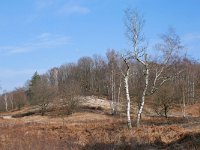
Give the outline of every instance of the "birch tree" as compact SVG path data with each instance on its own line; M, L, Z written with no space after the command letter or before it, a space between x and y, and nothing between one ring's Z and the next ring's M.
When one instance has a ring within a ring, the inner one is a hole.
M174 71L173 65L176 61L175 60L177 57L178 51L184 47L181 44L179 36L171 29L167 32L167 33L162 35L161 40L162 38L162 43L161 43L156 46L159 51L158 53L159 53L161 60L155 63L151 63L153 61L148 60L147 54L146 51L143 55L143 57L144 58L138 57L138 53L134 54L134 58L144 66L144 76L145 84L144 89L142 94L141 103L139 106L139 108L137 116L137 127L141 126L140 125L140 120L141 116L144 106L145 101L145 97L153 94L159 90L165 83L171 80L179 74L180 74L182 70ZM150 76L153 78L151 85L150 83Z
M126 111L127 117L127 124L129 129L132 128L131 118L130 114L131 114L130 112L131 108L131 104L129 90L129 84L130 68L130 63L129 65L130 58L123 57L123 60L126 66L125 72L123 73L122 71L122 73L124 77L125 95L126 94L127 107Z
M109 94L111 98L111 103L110 103L112 111L112 113L114 116L117 112L118 110L119 101L121 86L121 81L120 64L121 60L120 60L119 56L115 50L108 50L106 54L107 55L108 63L108 69L109 83L109 87L110 91Z
M144 21L143 17L135 10L129 9L128 8L125 12L126 21L125 19L126 34L129 41L131 45L132 49L133 50L129 52L129 55L139 62L144 66L145 84L144 91L143 89L142 95L142 99L138 109L137 118L137 126L138 126L141 114L143 109L145 98L146 92L147 92L149 73L149 69L147 61L146 47L144 43L144 35L142 32ZM141 58L144 57L144 59Z
M155 67L150 66L155 63L150 62L149 56L147 52L147 44L146 44L143 32L144 20L142 16L135 10L130 9L126 9L125 15L126 19L125 24L127 31L127 37L131 45L132 49L130 52L130 56L131 56L138 62L143 66L144 84L143 90L142 91L141 100L139 103L137 114L137 127L141 126L140 125L141 114L142 114L145 102L145 97L148 95L154 94L165 82L171 79L174 75L169 75L167 71L166 70L170 68L173 61L173 57L176 53L182 47L180 43L180 39L173 30L169 30L169 32L161 37L163 41L162 43L157 45L157 49L160 51L157 53L161 55L161 60L156 63ZM152 86L150 86L150 76L153 76L152 82Z
M5 107L5 111L8 111L8 101L7 92L4 90L3 98Z

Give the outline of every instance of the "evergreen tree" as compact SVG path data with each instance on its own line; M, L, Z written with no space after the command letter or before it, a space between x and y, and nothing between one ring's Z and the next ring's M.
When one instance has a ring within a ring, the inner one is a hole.
M32 79L30 81L28 90L27 95L28 95L30 104L31 104L35 103L33 102L34 98L33 100L34 95L33 88L39 83L41 79L39 73L38 75L37 70L32 77Z

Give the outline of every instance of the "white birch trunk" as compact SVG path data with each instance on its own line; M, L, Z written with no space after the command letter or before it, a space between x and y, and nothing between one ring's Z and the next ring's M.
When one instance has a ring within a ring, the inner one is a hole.
M127 124L129 129L132 128L131 118L130 114L130 110L131 106L130 101L129 86L128 83L129 79L129 75L130 69L129 65L126 59L124 59L124 61L126 65L127 69L126 67L126 73L122 75L124 76L125 91L127 104L127 110L126 108L127 114Z
M5 109L7 111L8 111L8 107L7 98L7 94L5 94L4 97Z
M130 113L130 102L129 87L128 83L129 77L129 68L128 68L124 79L125 85L126 94L127 104L127 122L128 128L132 128L131 120Z
M140 120L144 105L145 101L145 98L148 86L149 82L149 71L148 64L145 64L145 87L143 91L142 96L141 103L140 103L138 112L137 117L137 126L139 129L140 125Z

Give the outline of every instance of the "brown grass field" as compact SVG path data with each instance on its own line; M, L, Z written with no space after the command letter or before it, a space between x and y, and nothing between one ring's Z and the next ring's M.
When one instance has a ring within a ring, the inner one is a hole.
M122 115L113 116L109 115L107 107L104 109L98 109L98 107L84 107L78 112L68 116L59 116L55 115L55 111L51 110L45 117L38 114L16 118L0 119L0 149L5 150L89 150L99 150L97 149L106 150L141 150L165 149L169 150L173 149L184 150L200 150L200 118L196 109L198 105L193 106L188 106L187 111L191 116L186 118L180 117L171 117L167 118L144 115L142 119L142 126L138 130L135 126L129 130L126 125L126 117ZM17 114L26 112L31 109L28 107L20 111L6 113L2 113L1 116ZM132 115L133 125L135 125L135 117Z

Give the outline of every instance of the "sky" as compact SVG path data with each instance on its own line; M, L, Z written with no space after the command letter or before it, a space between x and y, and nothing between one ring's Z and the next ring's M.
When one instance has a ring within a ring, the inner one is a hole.
M0 0L0 81L1 91L5 90L9 91L13 90L17 87L22 87L32 76L34 72L44 73L54 67L58 67L63 64L71 62L75 62L82 56L92 56L96 54L104 56L108 49L113 49L120 51L128 47L128 43L125 36L124 17L124 10L130 7L136 9L143 15L145 22L144 32L148 43L156 43L160 35L166 32L169 27L173 27L181 38L182 42L187 48L187 55L196 59L200 59L200 8L200 0Z

